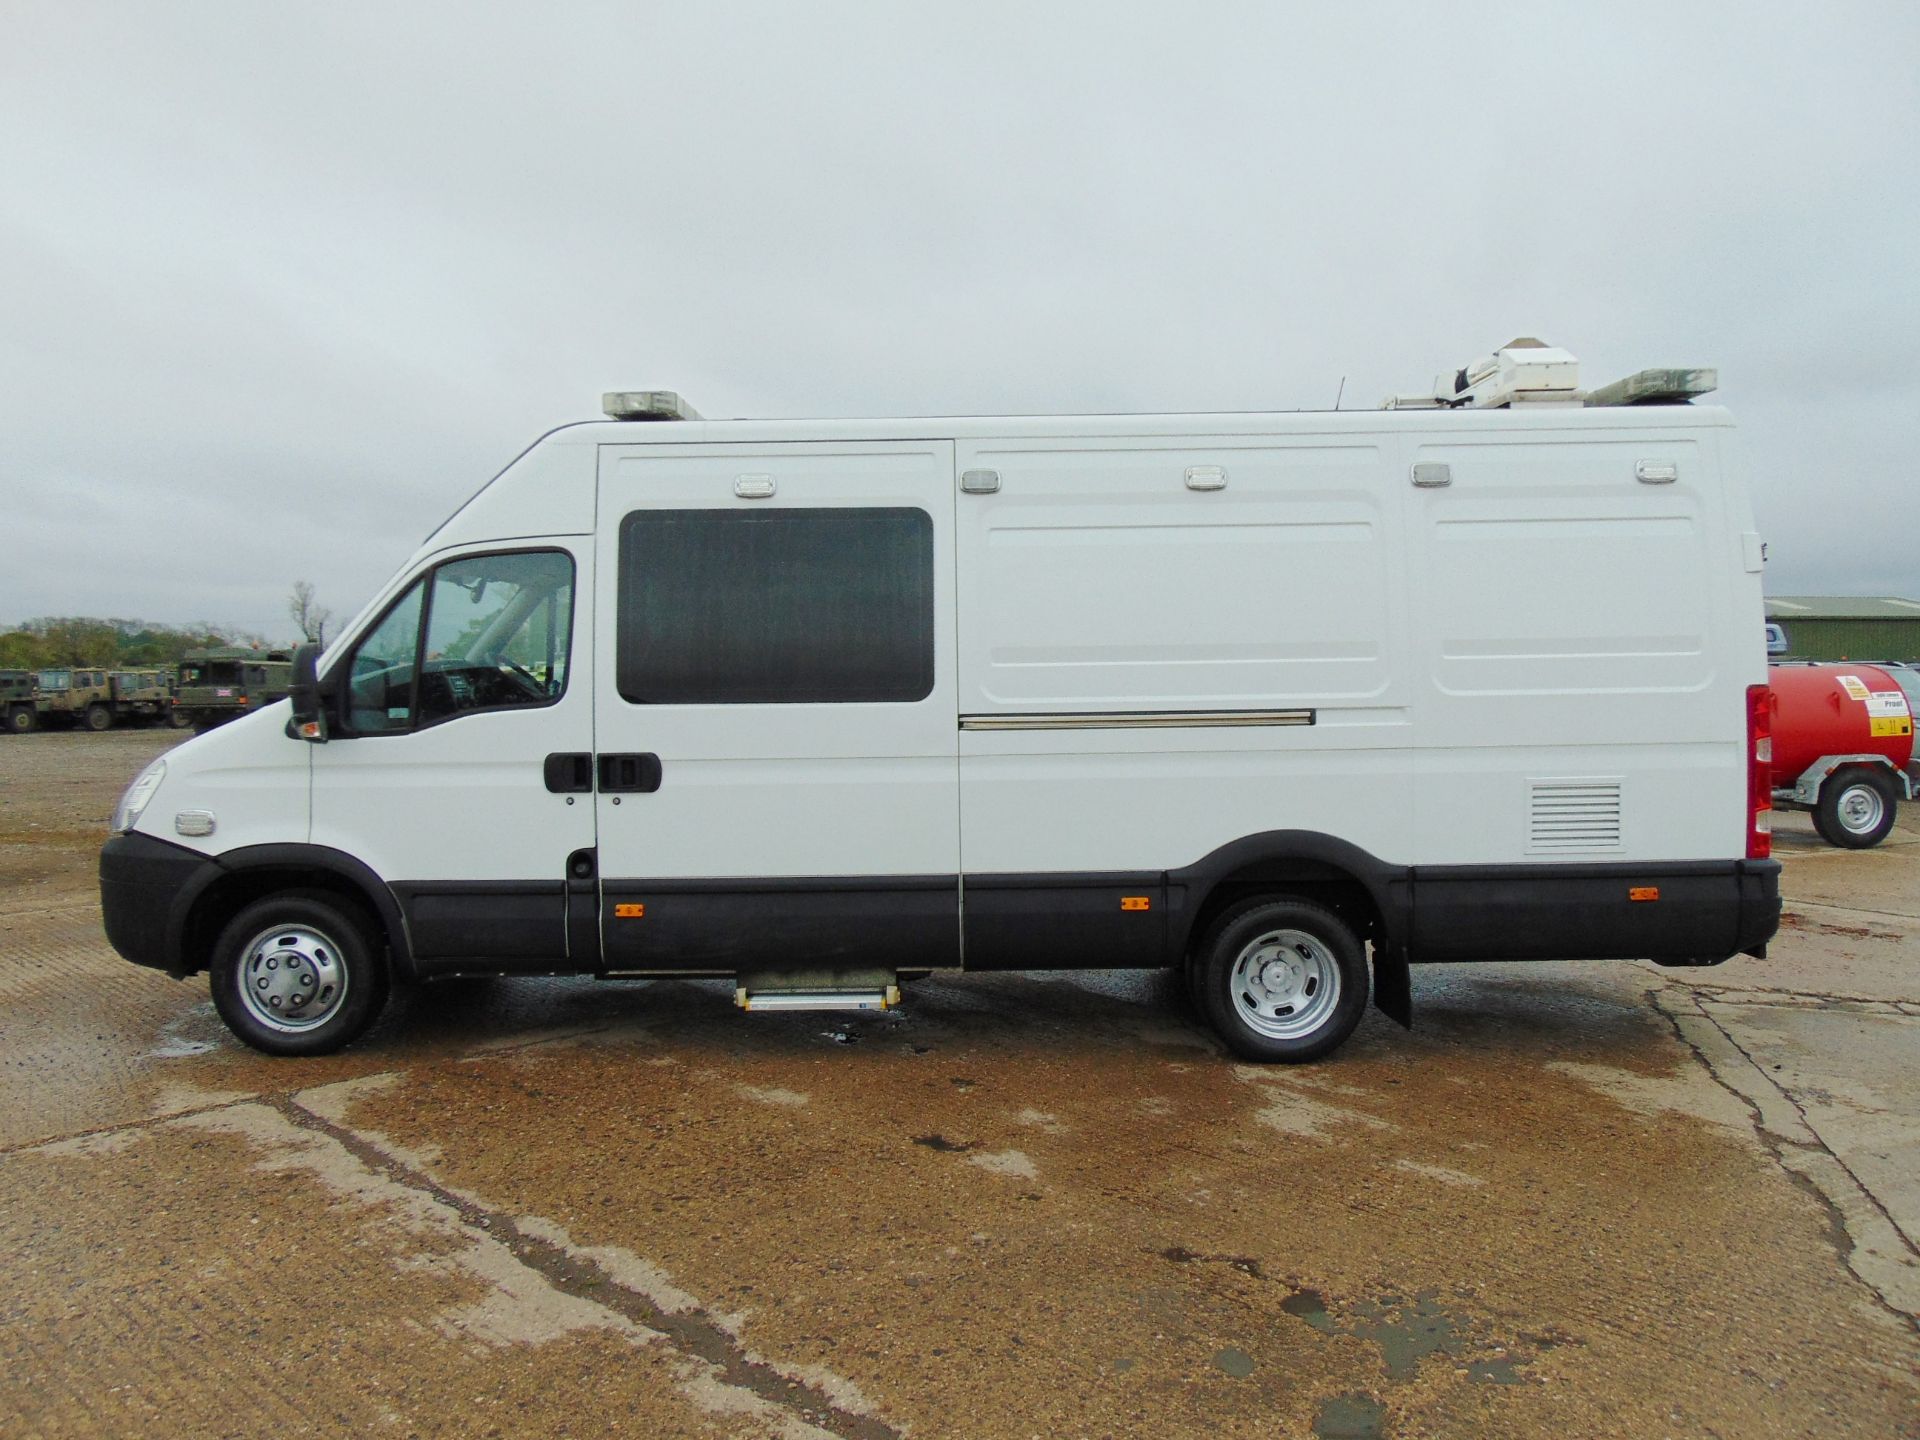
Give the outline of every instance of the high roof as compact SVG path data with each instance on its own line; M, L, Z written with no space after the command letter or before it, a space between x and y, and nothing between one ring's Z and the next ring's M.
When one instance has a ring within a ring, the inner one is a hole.
M1843 619L1879 620L1890 619L1920 620L1920 601L1894 597L1805 596L1778 596L1765 599L1765 611L1768 618L1775 621Z

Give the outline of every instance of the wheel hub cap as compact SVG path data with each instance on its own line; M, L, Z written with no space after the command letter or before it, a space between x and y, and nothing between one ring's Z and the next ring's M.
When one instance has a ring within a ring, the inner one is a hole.
M1851 831L1857 833L1870 831L1879 823L1881 816L1881 804L1879 796L1873 791L1864 787L1857 787L1845 793L1838 808L1841 821Z
M1330 950L1316 937L1304 931L1286 929L1258 936L1242 949L1233 966L1231 994L1239 1017L1259 1034L1278 1039L1293 1039L1308 1035L1325 1023L1337 1005L1341 989L1339 969Z
M246 948L241 968L241 995L248 1011L260 1022L276 1030L290 1033L314 1029L337 1011L346 994L347 976L336 945L328 936L305 926L280 927L257 936Z

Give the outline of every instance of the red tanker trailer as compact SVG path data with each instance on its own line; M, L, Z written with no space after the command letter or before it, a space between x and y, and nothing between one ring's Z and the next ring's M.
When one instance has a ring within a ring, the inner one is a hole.
M1843 662L1771 665L1773 801L1777 807L1811 810L1816 828L1829 843L1846 848L1867 848L1880 842L1893 826L1898 798L1915 799L1913 715L1920 692L1920 672Z

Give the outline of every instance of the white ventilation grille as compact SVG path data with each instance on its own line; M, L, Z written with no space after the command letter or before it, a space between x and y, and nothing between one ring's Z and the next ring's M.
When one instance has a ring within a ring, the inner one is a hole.
M1549 853L1615 851L1621 849L1621 780L1617 778L1558 778L1530 780L1529 853Z

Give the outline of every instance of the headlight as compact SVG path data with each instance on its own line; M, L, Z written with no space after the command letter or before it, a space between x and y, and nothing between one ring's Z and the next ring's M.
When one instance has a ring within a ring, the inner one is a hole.
M114 811L109 828L116 833L129 832L138 821L143 811L162 781L166 772L165 759L161 758L154 761L136 778L121 797Z

